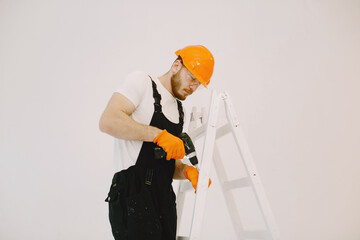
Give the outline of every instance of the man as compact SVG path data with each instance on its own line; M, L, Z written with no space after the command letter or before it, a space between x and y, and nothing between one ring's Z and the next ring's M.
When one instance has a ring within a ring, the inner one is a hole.
M185 154L184 143L177 136L182 132L184 115L181 102L194 92L201 84L207 87L213 72L214 62L213 56L208 49L200 45L192 45L176 51L177 58L173 63L170 70L159 78L153 78L141 72L135 72L127 76L118 91L113 94L100 120L100 130L116 138L116 158L120 159L120 171L115 174L106 200L109 204L109 218L115 240L176 240L176 212L175 195L172 188L172 179L188 179L196 190L198 178L198 171L194 167L183 164L181 160ZM161 146L167 155L162 159L155 159L153 149L157 146Z

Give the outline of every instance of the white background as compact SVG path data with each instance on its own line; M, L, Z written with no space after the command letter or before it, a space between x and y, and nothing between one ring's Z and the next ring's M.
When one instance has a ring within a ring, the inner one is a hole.
M157 76L166 72L175 58L174 51L189 44L203 44L213 52L215 59L215 69L211 84L212 89L229 91L260 175L282 239L287 240L360 240L360 162L360 0L350 0L200 1L109 1L93 1L68 0L40 1L0 0L0 239L11 240L112 239L105 200L113 173L113 139L98 130L99 118L113 92L128 73L134 70L141 70ZM204 224L203 239L236 239L220 197L216 196L219 184L214 177L207 209L207 219ZM209 91L202 90L186 102L188 109L193 105L206 106Z

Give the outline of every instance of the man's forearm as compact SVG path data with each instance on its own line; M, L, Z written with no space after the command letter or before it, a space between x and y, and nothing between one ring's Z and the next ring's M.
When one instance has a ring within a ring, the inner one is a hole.
M158 128L152 126L144 125L139 123L134 120L124 112L119 112L116 117L111 117L103 116L100 121L100 130L114 137L122 139L131 140L135 140L151 142L162 130Z
M177 159L179 160L176 160L175 165L175 170L174 172L173 179L176 179L181 180L186 179L184 175L185 168L189 166L185 164L183 164L181 159Z

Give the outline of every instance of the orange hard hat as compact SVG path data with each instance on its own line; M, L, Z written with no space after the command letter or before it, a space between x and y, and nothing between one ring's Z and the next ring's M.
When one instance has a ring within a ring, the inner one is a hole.
M181 57L183 61L183 65L206 87L210 83L210 79L212 75L214 67L214 59L212 53L208 49L201 45L192 45L182 48L175 52L176 55Z

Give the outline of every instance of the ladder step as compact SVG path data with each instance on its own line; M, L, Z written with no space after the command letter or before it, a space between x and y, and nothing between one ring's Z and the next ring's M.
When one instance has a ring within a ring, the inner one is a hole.
M198 139L204 135L205 135L207 125L205 124L200 127L189 133L189 135L193 141L194 141ZM219 127L216 131L216 138L219 138L231 132L231 127L229 123Z
M238 238L245 238L258 239L262 239L266 240L267 239L271 239L271 236L269 232L267 231L240 231L242 232L238 232ZM191 238L189 237L181 236L177 236L176 240L188 240Z
M223 183L223 189L226 190L231 190L237 188L241 188L251 186L252 183L251 182L249 177L245 177L247 178L243 178L230 181L227 181Z
M179 191L182 192L186 192L191 190L195 190L194 189L190 181L186 181L181 183Z
M200 127L191 132L189 132L189 135L193 141L194 141L199 138L203 136L205 133L207 126L205 123L204 125L203 125Z
M271 234L270 235L269 231L242 231L238 232L238 238L243 239L257 239L268 240L272 239Z
M231 132L232 128L231 130L231 127L229 122L228 124L226 124L218 128L216 132L216 138L219 138Z
M177 240L188 240L191 238L182 236L177 236Z

